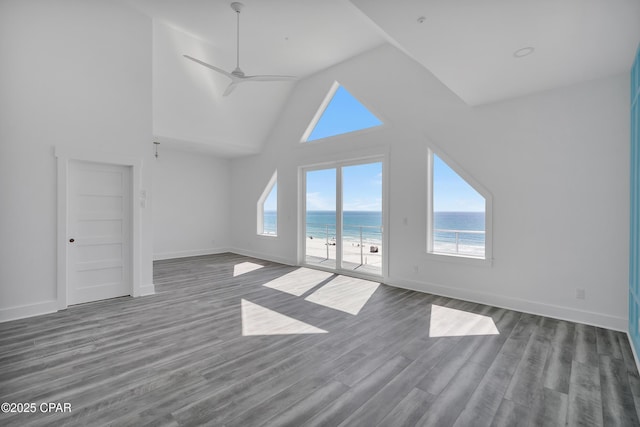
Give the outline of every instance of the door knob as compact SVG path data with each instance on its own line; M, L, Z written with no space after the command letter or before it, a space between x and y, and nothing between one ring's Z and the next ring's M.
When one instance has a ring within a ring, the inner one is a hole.
M71 243L72 243L76 240L74 238L70 238L69 241Z

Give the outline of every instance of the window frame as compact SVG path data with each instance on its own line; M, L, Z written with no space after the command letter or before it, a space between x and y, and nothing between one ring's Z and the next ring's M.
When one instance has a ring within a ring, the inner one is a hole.
M270 237L278 237L278 196L276 193L276 229L275 233L265 233L264 228L264 204L276 185L277 185L277 168L271 177L262 193L257 202L257 235L261 236Z
M427 195L426 236L426 252L428 257L435 260L476 265L480 265L491 266L493 258L493 222L492 218L493 210L493 199L491 193L447 155L440 150L432 147L427 147ZM450 254L433 251L434 225L434 202L433 198L434 178L434 154L442 160L461 178L485 199L485 249L484 258L481 258L463 254Z

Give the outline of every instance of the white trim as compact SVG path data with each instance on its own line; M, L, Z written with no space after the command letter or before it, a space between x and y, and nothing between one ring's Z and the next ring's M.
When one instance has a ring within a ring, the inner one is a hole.
M337 81L334 81L323 101L303 134L300 141L302 143L306 143L311 134L312 133L327 107L328 106L340 85Z
M304 141L299 144L297 148L311 146L315 144L321 144L342 143L342 140L347 140L352 139L355 137L360 137L360 138L368 133L376 132L389 125L384 121L382 124L374 126L346 132L321 138L308 141Z
M68 173L70 161L80 161L131 167L131 205L132 223L131 246L132 250L131 271L132 283L131 296L136 297L143 295L141 290L142 286L141 249L142 241L141 226L142 206L148 202L146 197L142 197L141 176L143 165L142 159L138 159L116 153L93 150L70 148L56 146L54 152L57 162L58 173L57 194L57 212L58 216L57 225L57 307L59 311L68 307L67 285L67 249L68 225L67 221L68 215ZM145 288L145 294L149 294L149 289L154 284L147 284ZM139 201L137 195L141 196Z
M57 247L57 309L62 310L67 308L67 249L67 225L68 193L67 189L68 175L68 157L59 156L56 148L57 166L57 233L56 237Z
M292 260L280 257L274 257L273 255L259 252L236 248L215 248L217 249L187 251L177 252L158 254L154 255L154 261L192 257L199 256L216 255L224 253L231 253L258 259L292 266L296 265L296 262Z
M209 248L207 249L202 249L181 251L157 253L153 255L153 260L155 261L171 259L182 258L197 256L214 255L229 252L228 248Z
M272 254L268 254L249 250L237 248L229 248L228 252L249 257L282 264L290 266L296 266L297 264L295 260L285 258L277 256L273 256Z
M140 287L139 296L145 296L154 295L155 293L155 284L151 283L152 284L144 285Z
M627 331L627 318L561 306L526 300L489 293L466 290L428 282L419 282L411 279L395 278L384 283L392 286L427 293L493 306L567 321L582 323L595 326L625 332Z
M19 306L0 309L0 322L4 322L26 318L41 315L54 313L58 311L58 302L54 300L20 306Z

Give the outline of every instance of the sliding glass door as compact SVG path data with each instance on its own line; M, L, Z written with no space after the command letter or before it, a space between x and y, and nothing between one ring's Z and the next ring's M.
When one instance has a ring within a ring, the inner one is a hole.
M365 274L382 275L383 245L383 220L382 161L371 163L343 164L332 168L316 169L308 169L304 170L305 190L305 229L304 260L306 264L337 270L350 270Z
M337 232L336 187L336 169L324 169L318 170L306 171L306 222L305 226L306 232L305 247L306 263L315 264L334 269L336 268Z

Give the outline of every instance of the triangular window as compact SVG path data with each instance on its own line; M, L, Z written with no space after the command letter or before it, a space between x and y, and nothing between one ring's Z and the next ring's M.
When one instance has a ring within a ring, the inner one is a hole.
M381 125L382 121L380 120L342 86L335 82L328 94L302 138L302 142L307 142L374 127Z

